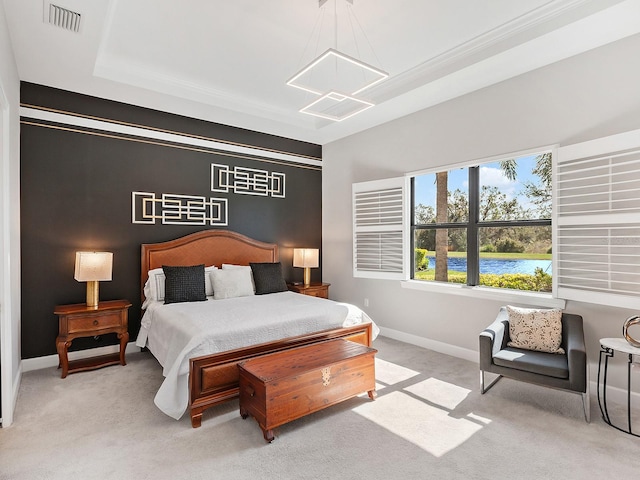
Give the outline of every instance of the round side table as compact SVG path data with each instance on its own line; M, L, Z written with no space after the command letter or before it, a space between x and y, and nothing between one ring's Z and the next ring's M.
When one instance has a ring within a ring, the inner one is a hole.
M634 355L640 356L640 349L631 345L623 338L605 338L600 340L601 349L599 359L597 387L598 401L603 420L609 425L619 430L634 436L640 437L640 435L632 432L631 417L631 368ZM607 384L608 360L613 357L615 350L628 355L627 374L627 429L619 427L613 424L610 419L607 406ZM604 368L603 365L603 357L604 359Z

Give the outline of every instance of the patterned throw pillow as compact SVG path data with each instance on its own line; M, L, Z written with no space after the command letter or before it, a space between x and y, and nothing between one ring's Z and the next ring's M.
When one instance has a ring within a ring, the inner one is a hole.
M163 266L162 268L166 278L165 283L165 295L164 304L185 302L206 301L205 284L205 271L204 264L191 266Z
M562 339L562 325L561 321L562 311L558 309L546 309L548 310L522 308L507 306L510 340L507 346L550 353L564 354L566 352L560 346Z
M282 267L280 261L275 263L250 263L251 268L255 285L255 291L256 295L267 294L287 291L288 289L283 276Z

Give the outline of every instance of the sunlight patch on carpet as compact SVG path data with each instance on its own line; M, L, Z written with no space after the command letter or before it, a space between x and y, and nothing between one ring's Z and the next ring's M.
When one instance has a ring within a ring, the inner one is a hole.
M467 418L475 420L487 425L493 421L485 417L483 417L473 413L469 413L467 416Z
M421 373L378 358L375 358L375 371L376 381L382 382L384 384L389 386L409 379L420 374Z
M433 378L428 379L405 388L405 390L436 405L438 405L450 410L454 409L466 399L471 390L446 382Z
M447 410L433 406L419 400L408 394L400 392L392 392L379 397L376 401L365 403L353 409L353 411L391 432L421 448L436 457L440 457L464 443L483 427L475 421L463 418L453 418Z

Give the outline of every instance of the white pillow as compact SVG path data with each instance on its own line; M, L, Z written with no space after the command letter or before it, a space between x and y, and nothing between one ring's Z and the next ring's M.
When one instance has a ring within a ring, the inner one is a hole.
M145 301L142 308L144 309L150 301L164 301L165 297L165 275L162 268L156 268L148 272L148 279L144 287L144 291ZM210 274L213 270L217 270L217 266L205 267L205 292L207 296L213 296L213 286Z
M558 309L530 309L507 306L510 341L507 346L512 347L552 353L564 354L566 352L560 346L562 339L562 311Z
M212 281L210 274L213 271L219 269L215 266L208 266L210 267L205 267L205 292L206 296L213 296L214 293Z
M243 269L248 271L251 279L251 282L254 293L255 293L255 282L253 278L253 275L251 267L242 265L228 264L223 263L221 266L223 270L239 269L241 270Z
M215 300L254 295L254 289L251 280L251 271L244 269L223 269L214 271L210 273L213 285L214 297Z
M222 264L222 268L223 270L232 269L248 269L250 272L251 268L251 267L247 265L247 266L242 265L228 264L224 263Z
M144 287L145 304L151 301L164 301L165 293L165 276L162 268L156 268L148 272L148 278ZM146 308L144 304L142 308Z

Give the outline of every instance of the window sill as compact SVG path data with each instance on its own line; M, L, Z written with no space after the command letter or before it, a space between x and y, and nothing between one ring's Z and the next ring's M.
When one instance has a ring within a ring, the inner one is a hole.
M400 281L403 288L425 291L467 296L470 297L496 300L504 303L525 305L539 307L557 308L564 309L566 304L564 299L553 298L551 294L503 289L479 286L470 287L466 285L414 280Z

